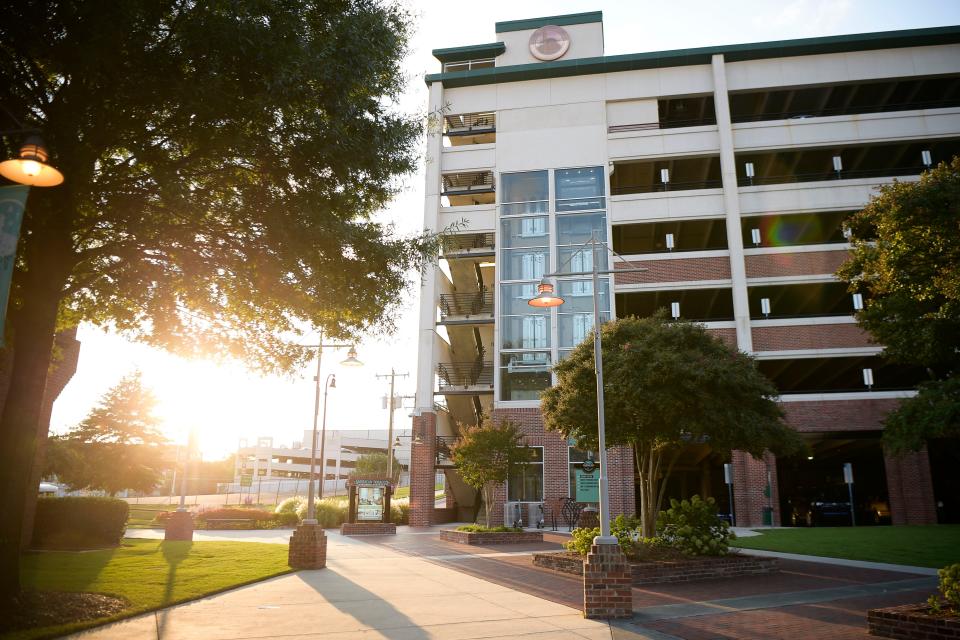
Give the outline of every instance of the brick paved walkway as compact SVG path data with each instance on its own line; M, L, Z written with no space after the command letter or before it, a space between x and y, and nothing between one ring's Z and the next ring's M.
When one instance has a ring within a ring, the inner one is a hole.
M780 573L685 584L653 585L633 589L635 617L632 621L615 625L614 637L623 640L647 638L654 640L691 639L746 639L769 638L798 639L867 638L865 613L868 608L924 601L935 587L936 579L903 572L849 567L793 560L780 560ZM436 534L426 533L368 538L364 541L446 566L452 569L578 609L582 606L582 579L532 566L531 553L538 550L558 550L567 537L546 532L543 543L472 547L441 541Z

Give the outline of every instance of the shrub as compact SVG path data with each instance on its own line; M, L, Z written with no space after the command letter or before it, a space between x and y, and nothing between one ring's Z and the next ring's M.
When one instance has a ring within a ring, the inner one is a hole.
M296 512L282 512L277 514L278 521L281 525L286 526L297 526L300 522L300 518Z
M348 501L329 499L315 501L315 506L316 518L321 527L326 528L333 528L338 527L346 521L348 516ZM305 500L297 509L296 513L301 521L307 517L307 504Z
M716 504L712 497L702 501L697 495L689 500L678 501L671 498L671 507L658 515L657 528L665 542L671 546L687 554L694 555L726 555L729 550L729 542L735 537L728 524L717 516Z
M489 527L482 525L472 524L458 526L456 530L461 531L475 533L490 533L513 532L520 532L524 529L517 527L511 527L501 526Z
M944 612L944 604L948 613L955 615L960 613L960 563L956 563L943 568L938 571L939 581L939 592L940 598L932 594L928 600L928 604L933 614L940 614ZM943 602L939 599L942 598Z
M33 545L38 547L74 549L118 545L124 534L129 513L129 505L121 499L102 497L63 497L38 499L33 534Z
M575 528L571 533L571 540L567 541L564 546L568 550L577 553L582 556L586 556L590 550L594 538L600 535L600 528Z
M284 500L280 503L279 503L275 509L276 514L294 513L295 514L302 504L305 504L306 500L300 496L294 496Z
M391 520L394 524L401 525L405 525L409 524L409 502L401 502L399 503L391 503Z

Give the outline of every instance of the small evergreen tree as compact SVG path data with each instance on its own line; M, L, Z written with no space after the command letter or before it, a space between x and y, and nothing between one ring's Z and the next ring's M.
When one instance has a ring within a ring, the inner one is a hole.
M157 483L163 466L161 446L167 441L159 429L159 420L154 414L156 399L153 393L142 385L141 372L137 371L121 379L119 383L104 394L99 403L83 421L64 435L50 440L51 450L47 471L56 474L62 482L76 489L103 490L111 496L125 489L145 492L153 490Z
M496 487L506 481L517 467L524 464L530 460L531 450L522 443L523 435L513 423L506 420L498 424L485 417L479 425L461 427L461 439L451 449L452 459L461 477L466 484L482 492L487 527L491 522L491 511Z

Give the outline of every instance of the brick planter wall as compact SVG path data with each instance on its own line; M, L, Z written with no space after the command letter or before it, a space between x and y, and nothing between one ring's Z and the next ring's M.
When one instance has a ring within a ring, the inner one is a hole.
M460 544L475 545L502 544L509 544L535 542L543 542L543 536L540 531L501 532L470 532L451 530L441 530L439 539Z
M342 523L340 531L342 535L352 536L353 535L396 535L396 525L392 523L370 522L363 522L361 523Z
M694 559L674 562L661 561L653 562L629 563L631 574L631 581L634 586L649 584L701 581L746 575L767 574L779 570L778 559L746 555L732 555L727 557ZM547 552L533 554L533 565L573 575L583 575L583 561L580 557L566 553Z
M639 585L709 580L747 575L766 574L779 570L778 559L744 555L734 555L725 557L714 557L695 560L677 562L633 563L631 566L633 585Z
M927 605L905 605L903 606L868 610L867 614L868 630L870 635L903 640L953 640L960 639L960 617L947 618L926 615Z

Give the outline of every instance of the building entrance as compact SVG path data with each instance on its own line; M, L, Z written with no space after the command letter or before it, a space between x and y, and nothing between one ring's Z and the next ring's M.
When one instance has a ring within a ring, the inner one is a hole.
M851 463L853 475L853 512L857 525L890 524L891 519L882 445L879 432L868 432L862 436L847 432L841 437L824 434L806 438L809 449L806 455L777 458L777 472L782 522L783 526L850 526L852 521L850 497L844 475L844 464Z

